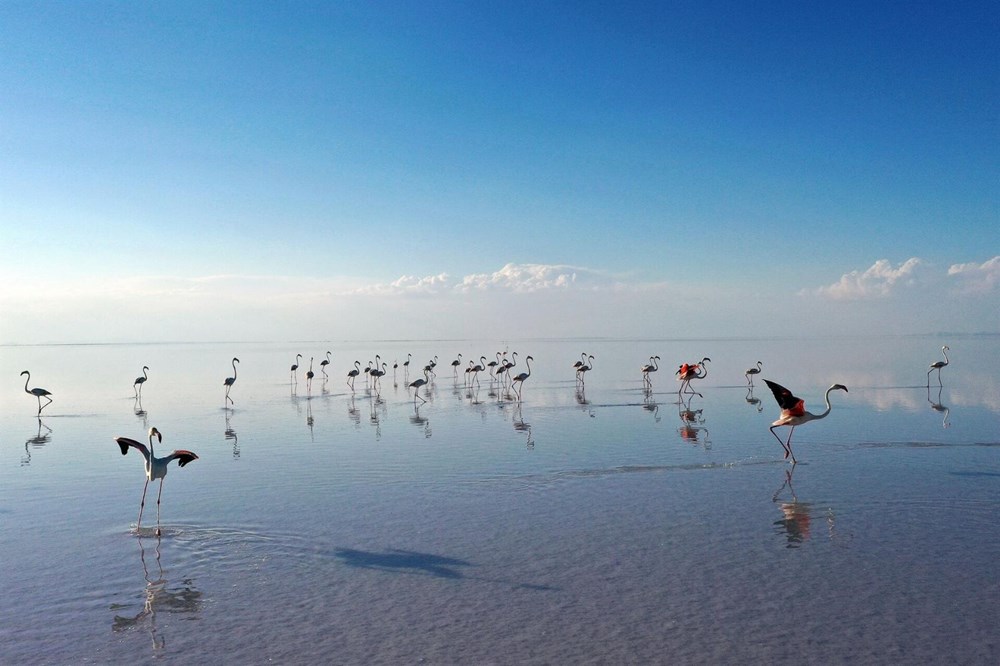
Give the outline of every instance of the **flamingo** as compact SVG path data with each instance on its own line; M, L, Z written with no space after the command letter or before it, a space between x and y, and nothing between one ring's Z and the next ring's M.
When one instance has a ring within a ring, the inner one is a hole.
M145 460L146 481L144 486L136 528L137 534L141 525L141 519L144 507L144 502L149 481L160 479L160 484L157 499L157 523L156 536L161 536L160 523L160 503L162 492L163 482L168 470L168 464L176 458L180 467L198 459L197 455L187 450L175 450L165 457L159 458L154 456L153 443L153 436L162 443L162 434L153 426L148 432L149 440L148 450L144 444L126 437L116 437L115 440L121 448L122 455L126 455L130 447L134 448L142 454Z
M587 356L587 352L582 352L581 355L581 360L576 360L572 366L578 378L579 375L579 368L586 364Z
M594 356L589 354L587 358L587 363L581 365L577 370L577 377L581 385L585 383L585 373L591 370L593 366Z
M466 371L473 374L472 378L469 380L470 386L473 381L479 385L478 374L479 372L484 371L487 366L486 357L481 355L480 360L482 362L474 365L470 360L470 366Z
M949 364L947 353L950 349L947 345L942 347L942 352L945 358L945 361L936 361L930 365L927 375L927 385L929 388L929 376L935 369L938 371L939 385L941 384L941 369Z
M327 350L326 354L326 358L320 362L322 374L326 377L328 377L328 373L326 371L326 366L330 365L331 358L330 360L331 352Z
M381 369L377 366L371 370L370 375L373 379L373 388L379 390L381 383L381 379L387 372L387 363L383 362L381 364Z
M698 395L702 398L701 394L695 391L691 388L690 383L693 379L701 379L707 376L707 367L704 363L712 361L709 357L704 357L700 363L694 364L685 363L680 366L677 372L678 380L682 382L678 393L681 394L686 387L689 393ZM704 369L705 373L700 373L700 369Z
M424 378L419 378L412 382L408 385L410 388L414 388L414 403L416 406L416 399L419 397L424 403L426 400L419 396L419 387L426 385L428 382L428 376L429 370L425 368L424 371Z
M651 382L649 374L658 370L658 362L661 358L658 356L650 356L650 363L641 367L641 371L645 385L651 389Z
M291 365L290 370L292 380L297 384L297 377L296 373L299 367L299 360L303 356L297 353L295 362Z
M762 362L757 360L756 367L749 368L745 371L745 375L748 381L748 385L752 387L753 385L753 376L760 373L762 368Z
M457 378L457 368L461 365L462 355L463 354L459 353L456 360L452 360L451 364L453 367L453 373Z
M408 377L409 367L412 355L408 352L407 359L403 364L404 370L404 382Z
M240 361L235 356L232 360L232 365L234 372L233 376L229 377L224 380L224 385L226 388L225 399L230 403L234 403L230 397L230 391L237 378L237 373L236 364Z
M354 392L354 380L360 373L360 361L356 360L354 363L356 367L347 373L348 378L347 383Z
M803 400L795 396L786 388L774 382L764 379L765 382L772 392L781 409L780 417L769 427L772 433L782 446L785 451L785 459L791 457L793 465L797 462L791 449L790 441L795 427L807 422L824 418L829 414L832 408L830 401L830 393L835 390L841 390L848 392L847 387L841 384L834 384L827 389L825 394L826 410L819 414L814 414L805 410L805 405ZM775 431L775 427L791 426L787 439L783 442Z
M529 355L525 360L527 367L527 371L519 374L511 379L511 388L514 389L515 382L519 384L523 388L523 382L530 377L531 373L530 363L533 359L533 357ZM520 387L516 390L519 403L521 400L521 392Z
M313 365L314 357L310 357L310 365L309 369L306 374L307 382L307 389L311 391L311 382L315 375L313 369Z
M43 408L47 406L52 402L51 394L47 389L35 387L37 388L28 389L28 383L30 379L30 372L26 370L21 373L22 376L27 375L24 389L26 393L33 395L38 399L38 413L39 415ZM48 401L45 405L41 405L40 401L41 397L46 397Z
M141 394L142 385L147 381L148 377L147 373L149 368L147 366L143 366L143 376L135 378L134 384L135 396L138 398Z

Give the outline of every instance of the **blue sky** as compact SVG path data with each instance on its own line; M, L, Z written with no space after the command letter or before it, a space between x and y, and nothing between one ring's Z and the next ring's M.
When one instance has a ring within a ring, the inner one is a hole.
M610 335L666 336L1000 331L999 11L994 3L581 3L12 3L0 4L0 304L0 342Z

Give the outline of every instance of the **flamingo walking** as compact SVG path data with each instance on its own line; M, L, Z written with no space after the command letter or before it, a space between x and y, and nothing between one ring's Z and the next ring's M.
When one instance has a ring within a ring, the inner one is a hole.
M330 364L331 358L330 360L331 352L327 350L325 359L321 361L320 366L321 364L321 370L324 376L324 377L328 377L328 373L326 371L326 367Z
M945 357L945 361L936 361L930 365L927 375L927 385L929 388L929 379L930 375L935 369L938 371L939 385L941 384L941 369L950 363L946 352L951 349L946 345L942 347L942 353Z
M691 380L705 378L707 375L707 367L706 363L712 360L705 356L700 363L692 364L685 363L680 366L677 372L678 380L682 382L678 392L679 396L687 387L689 393L698 395L702 397L700 393L694 391L690 384Z
M115 440L121 448L122 455L126 455L131 447L139 451L145 459L145 465L146 479L140 504L140 509L136 529L137 533L140 528L148 482L159 479L160 483L157 499L157 522L156 535L161 536L160 523L160 507L163 484L163 480L167 473L169 463L176 459L181 468L199 457L189 450L175 450L165 457L159 458L154 456L153 439L154 435L158 441L162 443L162 434L153 426L148 432L149 440L149 447L135 440L124 437L116 437Z
M651 381L649 374L658 371L658 366L659 356L650 356L650 363L642 366L641 371L645 386L651 389Z
M582 364L577 370L577 378L582 386L585 382L585 373L590 371L593 367L594 355L588 355L587 359L587 363Z
M521 400L521 388L523 388L523 382L529 378L531 374L530 362L534 359L530 355L525 358L525 360L527 367L527 371L519 374L511 379L511 388L515 390L519 403ZM515 388L515 384L520 385Z
M360 361L356 360L354 363L356 367L347 373L347 383L350 388L354 391L354 380L360 373Z
M143 376L135 378L134 385L135 395L137 398L141 396L141 392L143 384L147 381L148 377L148 366L143 366Z
M786 388L774 382L764 379L765 382L772 392L781 409L780 417L769 426L772 433L782 446L785 452L785 459L791 458L793 464L797 463L790 444L795 427L811 421L825 418L831 411L830 393L835 390L841 390L848 392L847 387L841 384L834 384L827 389L825 394L826 410L819 414L814 414L805 410L805 405L803 400L795 396ZM782 441L775 431L775 427L790 426L789 434L786 440Z
M761 372L762 368L762 362L757 360L756 367L749 368L745 371L745 375L748 381L748 386L753 386L753 377Z
M224 386L226 387L225 396L226 401L234 405L234 401L230 397L230 391L237 378L237 373L236 364L239 363L239 359L235 357L232 360L232 365L234 372L233 376L229 377L224 380Z
M38 400L38 415L42 410L42 409L50 404L53 400L49 391L43 388L37 388L28 389L28 383L30 380L30 372L26 370L21 373L22 376L27 375L24 388L25 392L36 397ZM45 405L42 405L40 401L42 397L46 397L48 401Z
M424 378L419 378L409 384L409 388L414 388L414 403L416 406L416 400L419 396L423 403L427 401L419 395L419 388L427 384L428 382L428 376L429 370L425 368L423 372L424 372Z

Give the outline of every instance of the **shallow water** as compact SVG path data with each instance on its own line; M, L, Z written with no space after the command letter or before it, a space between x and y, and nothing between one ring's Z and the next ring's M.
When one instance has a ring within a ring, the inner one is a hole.
M0 596L0 663L85 663L152 661L401 663L902 662L996 663L1000 657L1000 527L1000 338L904 338L804 340L586 340L0 347L0 512L4 594ZM819 412L825 388L837 381L851 390L833 393L830 417L798 428L792 443L800 464L789 465L768 429L779 409L760 378L751 394L742 371L762 360L762 375L786 385ZM155 537L157 484L151 482L140 535L134 530L143 478L141 455L121 456L114 435L145 441L150 425L164 432L158 452L191 448L200 458L182 469L172 465L163 489L161 538ZM535 357L519 403L481 374L478 390L452 375L451 359L505 350ZM391 366L409 353L414 369L439 354L436 379L415 404L400 368L394 383ZM380 391L346 385L346 370L380 353L389 366ZM711 357L708 374L680 404L673 372L681 361ZM26 368L55 398L40 417L18 374ZM569 366L584 350L596 358L581 391ZM654 353L662 358L651 392L643 391L638 369ZM949 343L951 364L927 386L926 368ZM225 407L222 379L232 374L231 357L240 357L232 407ZM145 364L151 368L139 401L131 384ZM297 352L307 355L294 384L288 370ZM326 382L318 369L327 348L334 358ZM315 356L316 380L304 380L310 356Z

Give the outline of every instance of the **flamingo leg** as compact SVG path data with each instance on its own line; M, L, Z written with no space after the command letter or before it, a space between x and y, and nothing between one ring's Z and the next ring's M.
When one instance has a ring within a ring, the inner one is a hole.
M785 441L781 440L777 433L775 432L775 428L780 426L771 426L770 430L775 437L781 445L785 452L784 459L789 459L787 458L791 455L791 451L789 445ZM791 431L790 431L788 439L790 442L791 435Z
M138 535L141 525L141 519L143 512L144 506L144 502L149 480L147 476L140 503L140 509L137 521L137 525L136 530Z
M162 491L164 480L162 477L160 480L158 495L157 498L157 524L156 535L159 536L161 535L160 524L160 507Z

